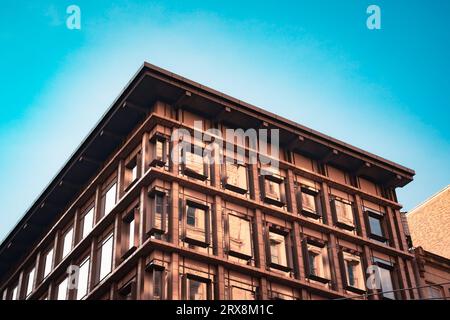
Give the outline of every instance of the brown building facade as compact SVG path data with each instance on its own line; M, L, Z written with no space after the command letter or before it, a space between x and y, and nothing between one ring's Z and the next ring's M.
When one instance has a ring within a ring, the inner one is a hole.
M441 256L432 253L424 250L422 247L416 247L414 250L416 265L416 272L417 284L419 288L420 298L427 300L446 300L450 299L450 260Z
M149 64L145 63L86 139L0 246L0 293L3 299L340 299L417 299L416 281L413 266L414 255L409 252L395 189L412 181L414 171ZM244 161L236 161L236 155L215 148L212 156L223 161L211 163L193 153L194 147L203 151L209 147L207 141L220 142L229 128L279 130L280 151L277 155L251 146L246 138L233 140L233 150L244 150ZM174 162L173 152L185 140L173 138L174 129L193 134L202 132L204 138L192 141L192 150L181 150L185 163ZM377 266L382 288L367 288L367 267ZM267 171L262 159L278 161L278 169ZM252 154L258 154L258 162L249 161ZM201 127L193 126L201 120Z
M450 226L450 185L449 185L414 209L407 213L407 218L412 240L414 246L420 246L425 250L449 259L450 257L450 238L449 234Z

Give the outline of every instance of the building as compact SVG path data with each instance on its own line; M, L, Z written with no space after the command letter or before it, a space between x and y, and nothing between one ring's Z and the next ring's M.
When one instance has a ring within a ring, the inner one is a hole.
M145 63L92 131L0 246L0 289L3 299L344 299L415 299L419 297L414 274L414 256L408 250L396 189L412 181L414 171L152 65ZM183 139L173 139L173 131L181 129L188 133L204 133L205 140L195 139L196 149L206 150L208 137L220 142L225 131L232 128L279 130L280 153L254 149L247 138L233 140L235 152L245 150L243 162L217 148L213 154L216 159L227 157L227 161L210 163L191 150L180 150L187 161L179 165L177 151ZM366 288L367 268L378 266L381 286ZM266 160L278 161L278 167L266 169ZM250 162L250 154L258 155L258 163Z
M415 247L414 251L416 258L416 277L421 299L432 300L450 299L450 260L441 256L432 253L424 250L422 247Z
M450 257L450 238L448 235L450 228L450 185L431 197L414 209L407 213L407 218L413 244L416 246L420 246L425 250L449 259Z

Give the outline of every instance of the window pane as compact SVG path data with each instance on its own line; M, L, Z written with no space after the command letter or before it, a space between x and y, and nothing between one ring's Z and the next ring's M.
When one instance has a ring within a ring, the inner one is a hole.
M286 266L287 266L287 256L286 247L285 236L276 233L270 232L269 235L270 250L271 256L271 262L279 265Z
M164 154L164 145L163 141L159 140L156 140L155 153L156 151L156 158L159 160L163 160Z
M133 247L135 244L135 223L134 216L128 223L128 247L129 249Z
M85 215L83 218L83 232L82 237L84 238L89 234L93 227L94 217L94 208L92 207Z
M227 184L228 184L247 190L247 171L245 166L239 165L237 164L227 163L226 168L227 180Z
M229 226L230 250L239 253L252 257L251 234L250 221L238 217L233 215L229 215Z
M83 298L87 293L88 284L89 272L90 260L88 257L81 265L79 269L78 281L77 294L77 300L79 300Z
M18 285L16 285L13 289L12 291L11 300L18 300Z
M26 296L29 296L33 289L33 284L35 273L35 268L34 268L28 273L27 282Z
M440 287L436 286L430 286L429 288L429 292L430 298L435 300L439 300L443 299L442 290Z
M352 205L348 203L345 203L341 201L335 200L334 203L335 203L337 219L338 221L347 225L352 226L354 225L353 210Z
M266 178L265 181L266 196L276 200L281 200L281 188L280 184L271 180Z
M370 230L372 234L383 237L383 233L381 224L381 220L370 215L369 214L369 218Z
M395 299L395 296L394 292L389 292L393 290L393 286L392 281L391 274L390 270L389 270L379 267L381 282L382 289L382 293L383 297L390 299Z
M365 281L363 275L362 266L361 261L359 256L345 252L343 256L346 268L347 278L347 285L355 288L364 289L365 287Z
M160 194L156 194L155 197L155 207L154 222L154 226L155 228L160 230L164 230L163 222L164 208L164 196Z
M195 280L189 279L188 280L188 285L189 295L188 299L191 300L207 300L207 283Z
M163 271L161 270L154 270L154 275L153 280L154 278L153 289L153 299L158 300L164 299L163 298L162 294L163 288Z
M206 241L206 224L205 226L206 215L205 210L188 205L187 209L186 226L186 234L188 238L199 241L204 242Z
M231 296L233 300L255 300L255 292L250 290L242 289L244 288L235 287L233 286L231 291Z
M67 299L67 295L68 279L66 278L58 285L57 292L57 300L65 300Z
M304 192L301 193L302 201L302 209L315 213L317 212L316 207L315 196L311 194Z
M327 250L326 246L322 248L316 245L308 244L307 249L308 247L308 258L310 275L317 276L326 279L330 279L330 269Z
M116 183L114 183L107 192L105 196L105 202L104 213L105 215L109 213L112 210L116 203Z
M72 248L73 232L73 228L71 228L65 233L64 237L63 244L62 258L66 257L69 252L70 252Z
M186 152L186 166L191 170L199 174L203 175L205 174L204 169L204 163L203 156L195 153L190 152Z
M51 249L47 254L45 258L44 273L44 278L51 272L52 268L53 253L53 249Z
M135 180L136 180L137 176L137 167L136 163L130 168L131 178L131 182Z
M113 236L111 235L108 239L103 242L100 253L100 281L108 275L111 271L112 266Z

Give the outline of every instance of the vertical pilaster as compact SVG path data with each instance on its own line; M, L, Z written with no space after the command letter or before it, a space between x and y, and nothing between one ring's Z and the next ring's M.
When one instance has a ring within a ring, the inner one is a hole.
M304 266L303 263L303 259L302 246L300 232L300 226L298 222L294 222L293 225L293 233L294 245L293 243L294 251L294 267L296 271L296 277L297 279L301 279L305 274Z
M179 204L179 183L177 182L172 182L171 195L170 202L171 200L170 224L169 222L171 244L172 243L178 245L179 241L179 209L180 211Z
M391 242L394 247L398 249L401 249L399 243L397 235L398 231L402 234L403 230L402 226L397 225L396 220L394 217L394 212L391 207L387 207L386 214L388 219L389 231L390 235L392 238L392 242Z
M180 295L179 294L179 256L176 252L171 254L170 275L170 280L169 282L171 299L173 300L177 300L181 299Z
M368 236L366 226L366 222L362 208L362 202L361 198L359 194L355 194L354 196L355 204L355 208L358 219L359 225L359 235L363 237L363 238L367 238Z
M225 298L225 270L223 266L219 264L217 267L216 294L215 300L224 300Z
M212 213L213 215L212 219L213 225L213 236L214 254L222 258L224 253L223 250L223 239L222 216L222 200L220 196L216 195L214 198L214 208Z
M138 226L138 245L140 246L145 242L146 238L145 230L146 220L150 218L146 216L147 208L148 205L146 187L142 187L140 191L139 213L139 216L137 220Z
M256 209L255 212L255 217L256 241L255 245L256 251L256 257L257 257L256 261L257 267L261 268L265 268L266 264L265 246L264 233L264 228L263 224L262 213L260 209Z
M288 207L288 211L297 215L298 211L296 199L295 193L294 174L292 170L288 168L287 173L287 180L286 191Z
M122 240L123 238L121 230L121 216L120 214L116 214L114 218L114 222L113 241L113 253L112 266L112 270L114 270L121 262L121 257L123 252L122 250L123 246L123 242Z

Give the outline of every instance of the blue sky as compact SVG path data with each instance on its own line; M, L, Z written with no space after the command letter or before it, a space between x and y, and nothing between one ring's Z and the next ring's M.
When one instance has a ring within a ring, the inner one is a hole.
M3 2L0 14L0 98L0 178L0 240L7 234L61 167L139 67L145 60L283 116L416 170L415 181L398 192L400 202L409 210L450 183L450 120L450 49L450 2L417 0L277 1L78 1L20 1ZM372 3L381 7L382 30L368 30L366 26L366 9ZM66 7L73 3L81 8L81 30L66 29Z

